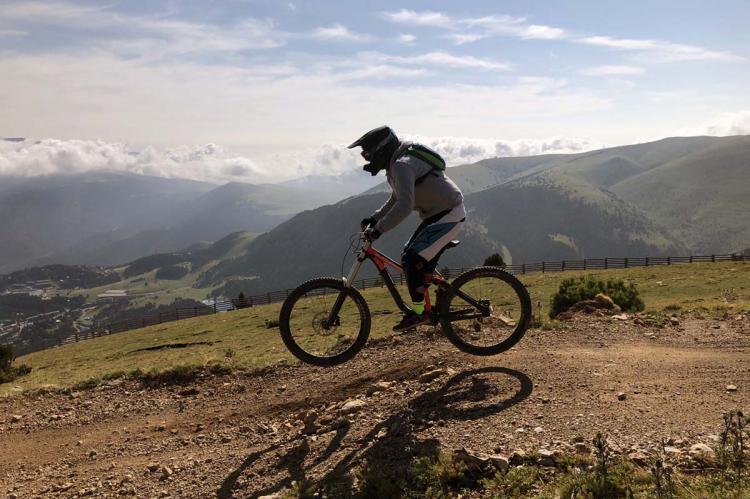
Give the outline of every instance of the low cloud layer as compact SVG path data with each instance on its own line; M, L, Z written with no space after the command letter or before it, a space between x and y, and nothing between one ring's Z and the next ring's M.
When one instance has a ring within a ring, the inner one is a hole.
M357 151L349 150L343 145L325 145L313 150L302 150L256 158L233 154L214 144L164 149L150 147L140 150L133 150L125 144L107 142L100 140L68 140L47 139L39 141L0 141L0 175L19 176L35 176L57 174L73 174L100 171L123 172L171 178L186 178L217 183L240 181L253 183L276 182L309 175L338 175L359 169L363 162ZM578 152L602 146L583 139L554 138L546 140L522 140L508 141L454 137L410 137L403 138L423 142L441 153L450 166L469 163L492 157Z
M0 140L0 176L36 176L56 174L73 174L99 171L124 172L170 178L185 178L216 183L239 181L251 183L274 183L310 175L339 175L359 170L363 163L358 150L348 150L345 144L326 144L314 149L298 150L256 157L235 154L214 144L161 149L151 146L137 151L125 144L94 140L68 140L46 139L41 141L26 140L20 141ZM435 149L445 158L449 166L456 166L495 157L522 156L559 153L577 153L614 145L601 143L587 138L555 137L544 139L499 140L485 138L412 136L400 133L402 139L418 141ZM693 128L676 131L674 135L709 135L718 136L750 134L750 110L720 114L714 120Z
M138 151L131 150L125 144L104 142L100 140L68 140L47 139L39 141L26 141L20 142L0 141L0 175L23 176L36 176L58 174L74 174L100 171L123 172L170 178L187 178L218 183L238 179L248 180L257 177L265 177L268 173L249 158L228 154L213 144L194 147L183 147L161 150L151 147Z

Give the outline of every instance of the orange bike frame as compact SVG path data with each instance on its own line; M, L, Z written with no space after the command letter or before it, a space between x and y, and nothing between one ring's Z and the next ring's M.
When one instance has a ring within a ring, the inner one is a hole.
M406 306L393 281L387 269L389 267L403 274L404 270L401 265L389 257L381 253L373 247L371 241L365 241L350 272L349 276L344 279L346 286L352 286L358 272L364 260L368 259L372 261L376 267L385 285L389 291L398 307L404 312L411 310ZM439 287L447 286L448 285L442 275L439 272L435 271L425 276L425 285L434 284ZM425 288L425 310L431 313L432 307L429 292Z

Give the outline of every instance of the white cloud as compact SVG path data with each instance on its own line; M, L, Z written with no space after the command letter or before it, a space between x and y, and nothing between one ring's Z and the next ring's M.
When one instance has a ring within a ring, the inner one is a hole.
M498 61L462 55L454 55L446 52L438 51L431 52L412 56L396 56L373 52L366 52L362 54L363 58L369 60L376 60L400 64L413 65L415 66L426 65L450 68L478 69L482 70L501 71L506 71L510 70L510 65L506 63Z
M11 142L0 141L0 175L31 176L83 173L97 171L124 172L171 178L185 178L213 182L226 182L236 180L257 182L273 178L249 158L228 154L213 144L191 147L182 147L160 150L150 146L136 152L123 143L111 143L99 140L68 140L47 139L39 141Z
M742 111L726 112L722 113L698 126L689 128L685 128L678 130L677 135L701 135L720 136L743 135L750 135L750 110L740 110Z
M581 71L582 74L590 76L608 76L639 75L644 74L645 70L644 68L635 66L619 65L605 65L585 69Z
M328 27L319 27L314 30L311 36L314 38L322 40L344 41L363 42L370 40L370 36L366 35L354 33L344 26L338 23Z
M345 144L325 144L320 147L274 154L257 159L231 153L214 144L168 148L163 149L151 146L137 150L126 144L94 140L71 140L45 139L40 141L11 142L0 140L0 175L23 176L27 177L57 174L73 174L101 171L140 174L168 178L184 178L215 183L238 181L252 183L277 182L308 175L339 175L357 171L362 167L362 160L357 151L347 149ZM555 137L547 139L498 140L448 136L434 137L402 135L402 139L419 141L437 150L446 160L449 166L471 163L487 158L511 156L523 156L552 153L574 153L604 147L587 139Z
M413 45L416 40L416 36L412 34L400 34L398 38L399 43L406 45Z
M649 60L656 62L697 61L703 60L716 61L727 61L732 62L745 61L746 59L730 52L712 50L696 46L649 39L627 39L613 38L606 36L591 36L575 39L580 43L628 51L636 51L648 55Z
M558 28L543 25L527 24L525 18L506 16L503 15L499 16L487 16L479 18L472 18L457 20L458 24L473 28L477 27L484 30L483 36L497 35L508 36L512 36L524 39L561 39L567 36L565 30Z
M334 78L341 81L350 80L383 80L395 78L411 78L422 77L431 73L424 68L408 68L386 64L376 63L378 64L370 64L351 70L336 73Z
M469 43L493 36L511 36L523 39L543 39L548 40L565 38L568 34L563 29L544 25L532 24L527 23L525 18L499 15L476 18L455 18L443 13L430 11L417 12L411 10L401 9L400 11L385 13L384 18L396 23L415 26L426 26L443 28L455 32L446 35L458 45ZM476 29L480 31L470 31Z
M126 142L142 148L149 144L165 149L174 144L199 144L209 138L226 148L239 149L265 168L263 157L275 150L305 150L340 140L341 134L358 135L371 123L390 123L398 128L437 136L453 130L472 136L494 135L557 134L565 122L611 107L611 100L583 89L568 87L564 81L549 79L519 80L502 84L491 82L463 85L437 79L422 83L412 81L382 85L361 71L370 65L400 77L414 76L433 67L465 66L497 70L505 67L501 62L433 52L418 65L410 57L392 61L389 56L358 57L355 65L318 71L297 71L285 64L268 60L248 61L240 66L216 63L207 71L205 65L183 61L155 65L98 52L94 54L0 55L0 74L12 74L14 78L0 78L0 127L5 134L66 139L98 137L110 143ZM285 165L279 163L272 172L279 176L289 175ZM50 82L54 82L55 91L50 93Z
M99 40L87 49L101 49L129 57L137 57L152 60L178 55L225 54L243 50L275 48L284 44L289 35L276 30L272 22L251 18L243 19L230 26L218 26L171 19L167 17L148 17L122 14L111 10L108 6L94 7L64 2L11 2L0 6L0 21L22 22L26 24L49 26L69 30L73 27L81 33L96 33Z
M485 38L487 38L491 35L486 34L470 33L450 33L444 36L453 41L457 45L461 45L478 41Z
M450 166L472 163L484 159L498 157L527 156L543 154L552 154L575 153L598 149L607 145L595 142L589 139L579 138L554 137L547 139L532 139L502 140L444 136L445 137L425 137L417 136L412 139L423 143L439 152Z
M387 19L396 23L417 26L429 26L451 28L454 26L454 21L451 17L439 12L426 11L420 12L406 9L402 9L397 12L387 12L382 15Z
M395 23L422 26L440 27L450 32L444 35L458 45L466 44L494 36L509 36L524 39L555 40L569 40L578 43L620 50L641 52L651 62L698 61L703 60L736 62L748 60L731 52L707 49L703 47L660 40L617 38L606 36L585 36L574 38L570 32L562 28L545 25L528 23L526 18L503 15L493 15L474 18L464 18L452 17L440 12L428 11L420 12L403 9L397 12L384 13L385 18Z

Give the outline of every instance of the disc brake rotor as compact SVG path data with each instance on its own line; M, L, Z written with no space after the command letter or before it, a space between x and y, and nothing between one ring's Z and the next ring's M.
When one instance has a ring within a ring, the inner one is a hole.
M312 325L313 329L317 335L325 336L334 334L340 325L340 318L336 317L331 327L326 328L325 324L328 319L329 314L325 312L320 312L313 317Z

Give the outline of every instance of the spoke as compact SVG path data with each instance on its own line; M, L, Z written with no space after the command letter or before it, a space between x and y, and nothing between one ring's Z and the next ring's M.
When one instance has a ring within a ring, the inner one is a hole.
M316 288L298 299L295 303L290 314L289 326L292 337L295 343L307 353L320 357L328 357L337 355L348 349L358 336L363 319L358 306L349 295L342 295L341 300L341 306L336 314L332 314L334 304L338 298L340 291L334 288Z
M452 299L448 318L455 334L460 337L463 342L480 347L491 346L501 343L511 335L521 320L522 310L520 300L512 286L498 277L493 276L475 277L466 282L457 290Z

